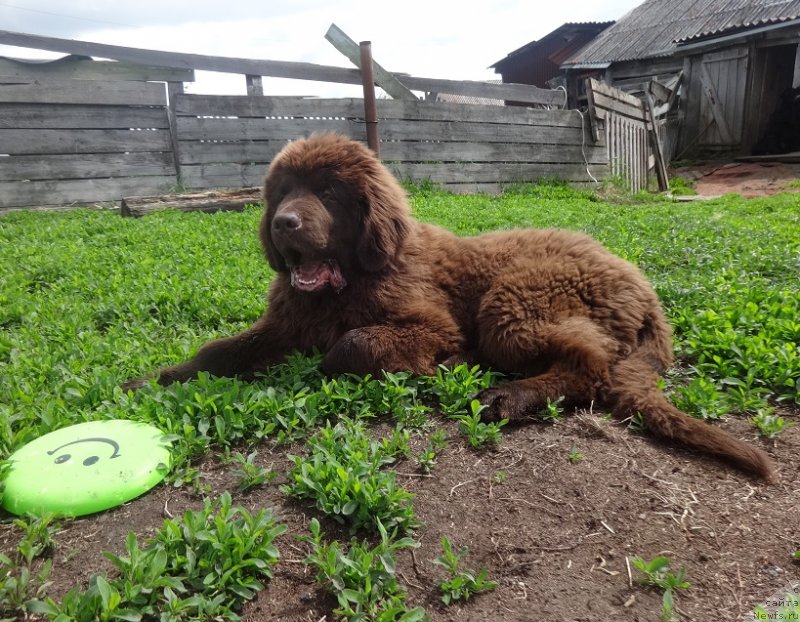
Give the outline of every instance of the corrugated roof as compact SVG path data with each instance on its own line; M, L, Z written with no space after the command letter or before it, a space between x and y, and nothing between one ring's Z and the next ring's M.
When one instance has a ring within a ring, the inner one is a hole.
M622 17L613 25L599 34L593 41L564 63L565 66L632 60L668 54L681 42L711 37L800 18L800 0L647 0Z

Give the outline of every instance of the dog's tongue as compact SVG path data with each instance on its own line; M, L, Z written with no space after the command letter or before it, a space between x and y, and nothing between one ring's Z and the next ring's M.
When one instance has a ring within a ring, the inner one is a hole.
M337 293L343 289L346 284L337 263L330 261L320 261L318 262L307 262L299 266L295 266L291 268L291 283L293 287L301 291L314 292L323 289L326 285L330 285Z

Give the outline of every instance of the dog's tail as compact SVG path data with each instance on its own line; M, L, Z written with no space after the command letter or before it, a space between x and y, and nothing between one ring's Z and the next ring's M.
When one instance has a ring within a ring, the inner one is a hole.
M645 350L640 350L611 367L611 389L608 396L611 409L618 418L626 418L640 414L648 430L659 437L694 448L721 458L744 470L754 473L770 482L776 481L775 465L765 452L736 438L719 428L687 415L675 407L658 388L658 374L650 362Z

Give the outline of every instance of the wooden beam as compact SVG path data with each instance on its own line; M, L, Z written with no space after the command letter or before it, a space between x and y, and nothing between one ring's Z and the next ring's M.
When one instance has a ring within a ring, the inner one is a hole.
M444 93L511 101L529 104L537 104L559 109L564 108L565 96L562 90L542 89L532 85L507 83L503 84L475 81L461 81L442 79L423 78L401 74L394 74L407 88L418 91Z
M49 37L0 30L0 44L87 56L91 56L154 66L213 71L331 82L360 84L360 76L357 70L299 62L260 60L231 57L219 57L197 54L167 52Z
M647 106L649 114L649 120L651 136L651 141L655 158L655 167L659 190L663 192L669 190L669 181L663 154L663 149L659 135L656 121L654 101L651 93L646 91L645 96Z
M373 71L375 83L393 98L408 101L417 100L417 97L394 76L373 59ZM361 70L361 53L359 45L335 24L331 24L325 35L326 39L341 53L345 56L357 67Z
M261 199L261 188L247 188L242 190L228 191L216 191L196 193L188 193L143 197L127 197L122 199L120 212L122 216L133 217L139 217L163 209L176 209L182 211L199 211L206 212L229 211L242 211L246 205L258 203Z
M586 89L588 108L588 112L590 120L590 124L592 131L592 136L595 143L601 142L604 136L604 121L600 116L595 103L594 94L594 84L597 82L591 78L586 80Z
M45 78L111 81L135 81L192 82L195 78L193 70L151 66L115 61L98 61L82 56L70 55L55 60L44 62L7 58L0 58L0 78L10 78L34 80Z
M361 85L360 70L298 62L263 60L167 52L39 36L0 30L0 44L88 56L92 56L153 66L200 70L337 83ZM542 89L531 85L511 84L433 79L394 74L397 79L410 90L457 94L548 106L554 108L563 107L564 95L561 91Z

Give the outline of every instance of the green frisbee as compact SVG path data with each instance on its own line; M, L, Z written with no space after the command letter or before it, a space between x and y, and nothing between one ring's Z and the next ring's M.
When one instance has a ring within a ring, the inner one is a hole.
M9 512L19 515L29 512L53 512L69 516L81 516L112 508L137 497L150 489L164 478L170 467L170 447L160 430L147 424L126 420L103 420L74 425L51 432L25 445L9 457L10 469L4 482L2 505Z

